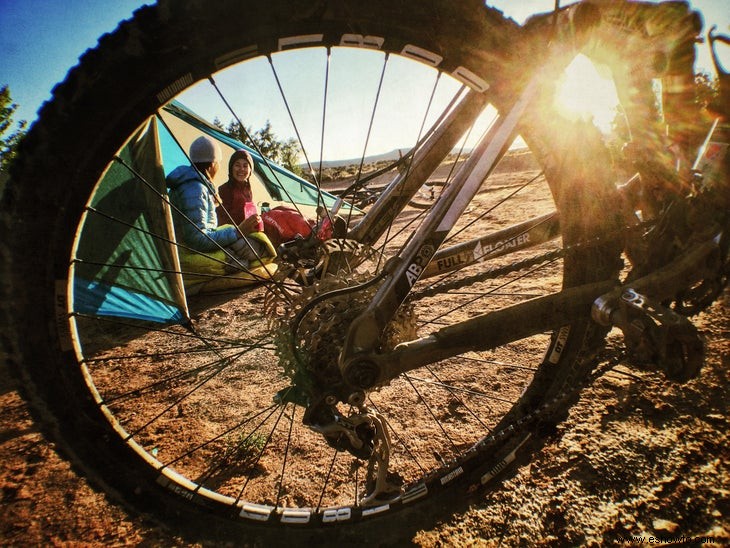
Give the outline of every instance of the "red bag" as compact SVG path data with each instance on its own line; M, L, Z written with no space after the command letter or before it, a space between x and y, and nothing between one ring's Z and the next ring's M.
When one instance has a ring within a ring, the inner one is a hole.
M274 245L278 246L282 243L293 240L298 236L305 238L309 236L315 223L307 219L294 209L283 206L279 206L272 209L261 213L264 227L264 231Z

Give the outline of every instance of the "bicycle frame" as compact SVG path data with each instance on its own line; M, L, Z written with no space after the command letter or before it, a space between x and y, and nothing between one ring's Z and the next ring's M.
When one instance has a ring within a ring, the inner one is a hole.
M424 221L395 260L385 266L385 281L365 311L354 320L347 335L339 363L346 382L357 389L366 389L385 382L407 371L473 350L493 349L509 341L561 328L577 317L586 317L593 307L595 317L601 313L614 314L620 307L619 301L627 291L647 292L658 301L674 297L680 290L716 273L722 260L720 242L722 234L716 234L657 271L622 287L612 280L579 286L476 317L442 329L424 338L401 344L392 352L385 354L376 352L379 335L408 295L417 280L457 270L476 262L542 243L558 235L559 221L557 213L551 213L468 242L437 251L482 184L508 149L515 135L520 118L536 93L536 78L533 78L507 115L497 120L432 208ZM454 133L462 129L474 117L475 100L469 97L448 121L451 125L433 133L433 137L415 157L411 178L397 178L351 234L362 237L366 242L381 235L417 189L426 181L435 164L435 156L451 149ZM604 319L604 326L620 322L616 319Z
M348 333L341 357L341 367L346 370L353 361L362 362L362 354L372 354L382 330L408 295L416 281L426 272L431 274L441 267L456 266L456 261L444 259L462 255L465 249L463 245L436 255L437 250L491 172L508 149L516 135L520 120L530 102L534 100L538 91L538 76L531 79L506 115L498 118L476 146L472 154L456 175L453 181L439 198L420 226L394 262L386 266L386 280L368 307L353 323ZM472 91L449 117L443 127L436 131L415 156L410 177L398 178L390 186L361 223L349 235L367 244L380 236L417 189L422 185L441 159L451 150L458 138L482 110L486 98ZM512 238L524 230L523 226L508 231ZM482 258L474 253L472 248L471 262ZM430 263L437 265L429 270Z

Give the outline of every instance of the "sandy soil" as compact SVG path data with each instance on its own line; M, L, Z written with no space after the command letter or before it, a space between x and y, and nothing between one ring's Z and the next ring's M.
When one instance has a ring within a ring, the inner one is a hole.
M730 387L730 292L696 322L706 338L708 353L702 376L682 386L669 383L658 373L636 371L622 363L587 389L551 441L537 453L531 463L513 473L498 490L481 495L468 509L402 540L402 545L435 546L534 546L651 544L651 539L676 543L688 538L721 544L730 542L730 483L727 406ZM141 545L209 546L206 530L184 538L174 524L160 524L147 517L132 514L119 507L80 476L34 426L27 409L9 377L4 359L0 368L0 483L2 490L0 521L0 544L72 546ZM234 302L199 312L201 321L245 314L244 304ZM112 381L115 369L98 377L101 386Z
M730 398L730 296L726 292L724 299L700 319L708 344L707 362L701 377L683 386L671 385L654 373L636 373L637 379L611 372L586 391L555 440L538 453L533 461L504 483L503 489L485 496L466 511L415 535L410 541L421 546L630 545L621 539L646 537L632 545L649 545L649 538L701 537L720 546L730 541L730 471L727 402ZM177 537L174 531L144 517L129 515L82 479L35 427L24 403L9 378L3 362L0 378L0 484L2 491L0 522L0 544L10 546L206 545L202 540Z

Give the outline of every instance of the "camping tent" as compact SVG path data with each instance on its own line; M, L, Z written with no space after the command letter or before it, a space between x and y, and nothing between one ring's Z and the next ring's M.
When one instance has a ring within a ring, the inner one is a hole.
M177 101L173 101L160 110L157 119L163 165L166 175L177 166L189 163L186 153L192 141L204 133L215 139L221 146L224 160L222 167L212 182L217 188L227 180L227 159L235 150L243 148L253 156L255 169L251 177L252 191L258 203L269 202L272 208L278 205L292 205L298 209L307 217L316 218L316 205L324 205L331 209L336 199L332 196L318 191L316 186L262 156L257 152L203 119Z
M245 148L251 153L255 164L251 187L257 202L293 206L309 217L314 217L317 206L323 204L330 209L337 200L334 196L321 192L312 184L270 161L201 118L178 102L173 101L147 120L122 148L110 164L90 198L78 232L71 269L73 284L73 311L78 314L119 317L163 323L185 323L188 317L186 296L172 221L172 210L167 198L165 176L177 166L190 163L186 153L191 142L205 133L219 142L225 158L236 149ZM223 179L214 181L217 186L224 182L227 169L221 169Z

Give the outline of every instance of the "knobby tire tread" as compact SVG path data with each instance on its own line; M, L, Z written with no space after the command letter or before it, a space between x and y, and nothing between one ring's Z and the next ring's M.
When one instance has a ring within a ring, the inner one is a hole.
M94 483L143 512L152 512L187 523L209 524L218 519L155 484L156 472L146 465L111 430L90 395L73 352L58 338L55 283L67 277L72 236L91 188L120 144L120 136L130 135L140 122L160 106L156 98L165 85L185 75L178 65L187 65L196 80L215 70L213 59L231 46L218 44L219 51L209 55L208 48L221 31L205 25L213 19L207 2L162 2L159 6L139 8L134 17L100 39L97 48L86 53L64 82L57 86L19 150L19 156L2 199L2 223L7 235L2 251L2 283L4 348L36 413L60 447ZM251 21L261 20L261 24L251 30L263 39L300 26L305 30L315 28L320 17L325 28L336 27L343 17L352 22L352 29L383 27L383 21L399 13L403 40L426 37L427 45L448 52L464 39L473 38L470 47L452 57L467 60L477 51L488 51L496 59L506 57L504 49L516 27L478 2L420 2L410 1L340 2L274 1L237 9ZM529 397L504 419L507 424L572 384L580 381L592 370L594 353L606 333L585 319L575 322L562 359L558 366L542 367L531 386ZM453 489L394 514L400 527L422 527L441 514L454 511L464 501L461 491ZM498 465L523 442L524 435L511 436L474 472L478 475ZM237 535L244 523L220 521L220 535ZM515 463L525 462L541 442L536 435L518 456ZM362 539L371 522L366 521L348 530L353 539ZM555 423L568 411L570 400L552 415ZM579 283L592 276L580 271L572 282ZM459 17L470 24L462 28L454 23ZM270 534L256 528L260 540ZM241 3L225 2L222 10ZM565 167L551 166L559 174ZM432 13L438 13L445 19L434 19ZM24 259L31 249L33 259ZM593 260L588 255L577 261ZM538 425L529 426L537 434Z

